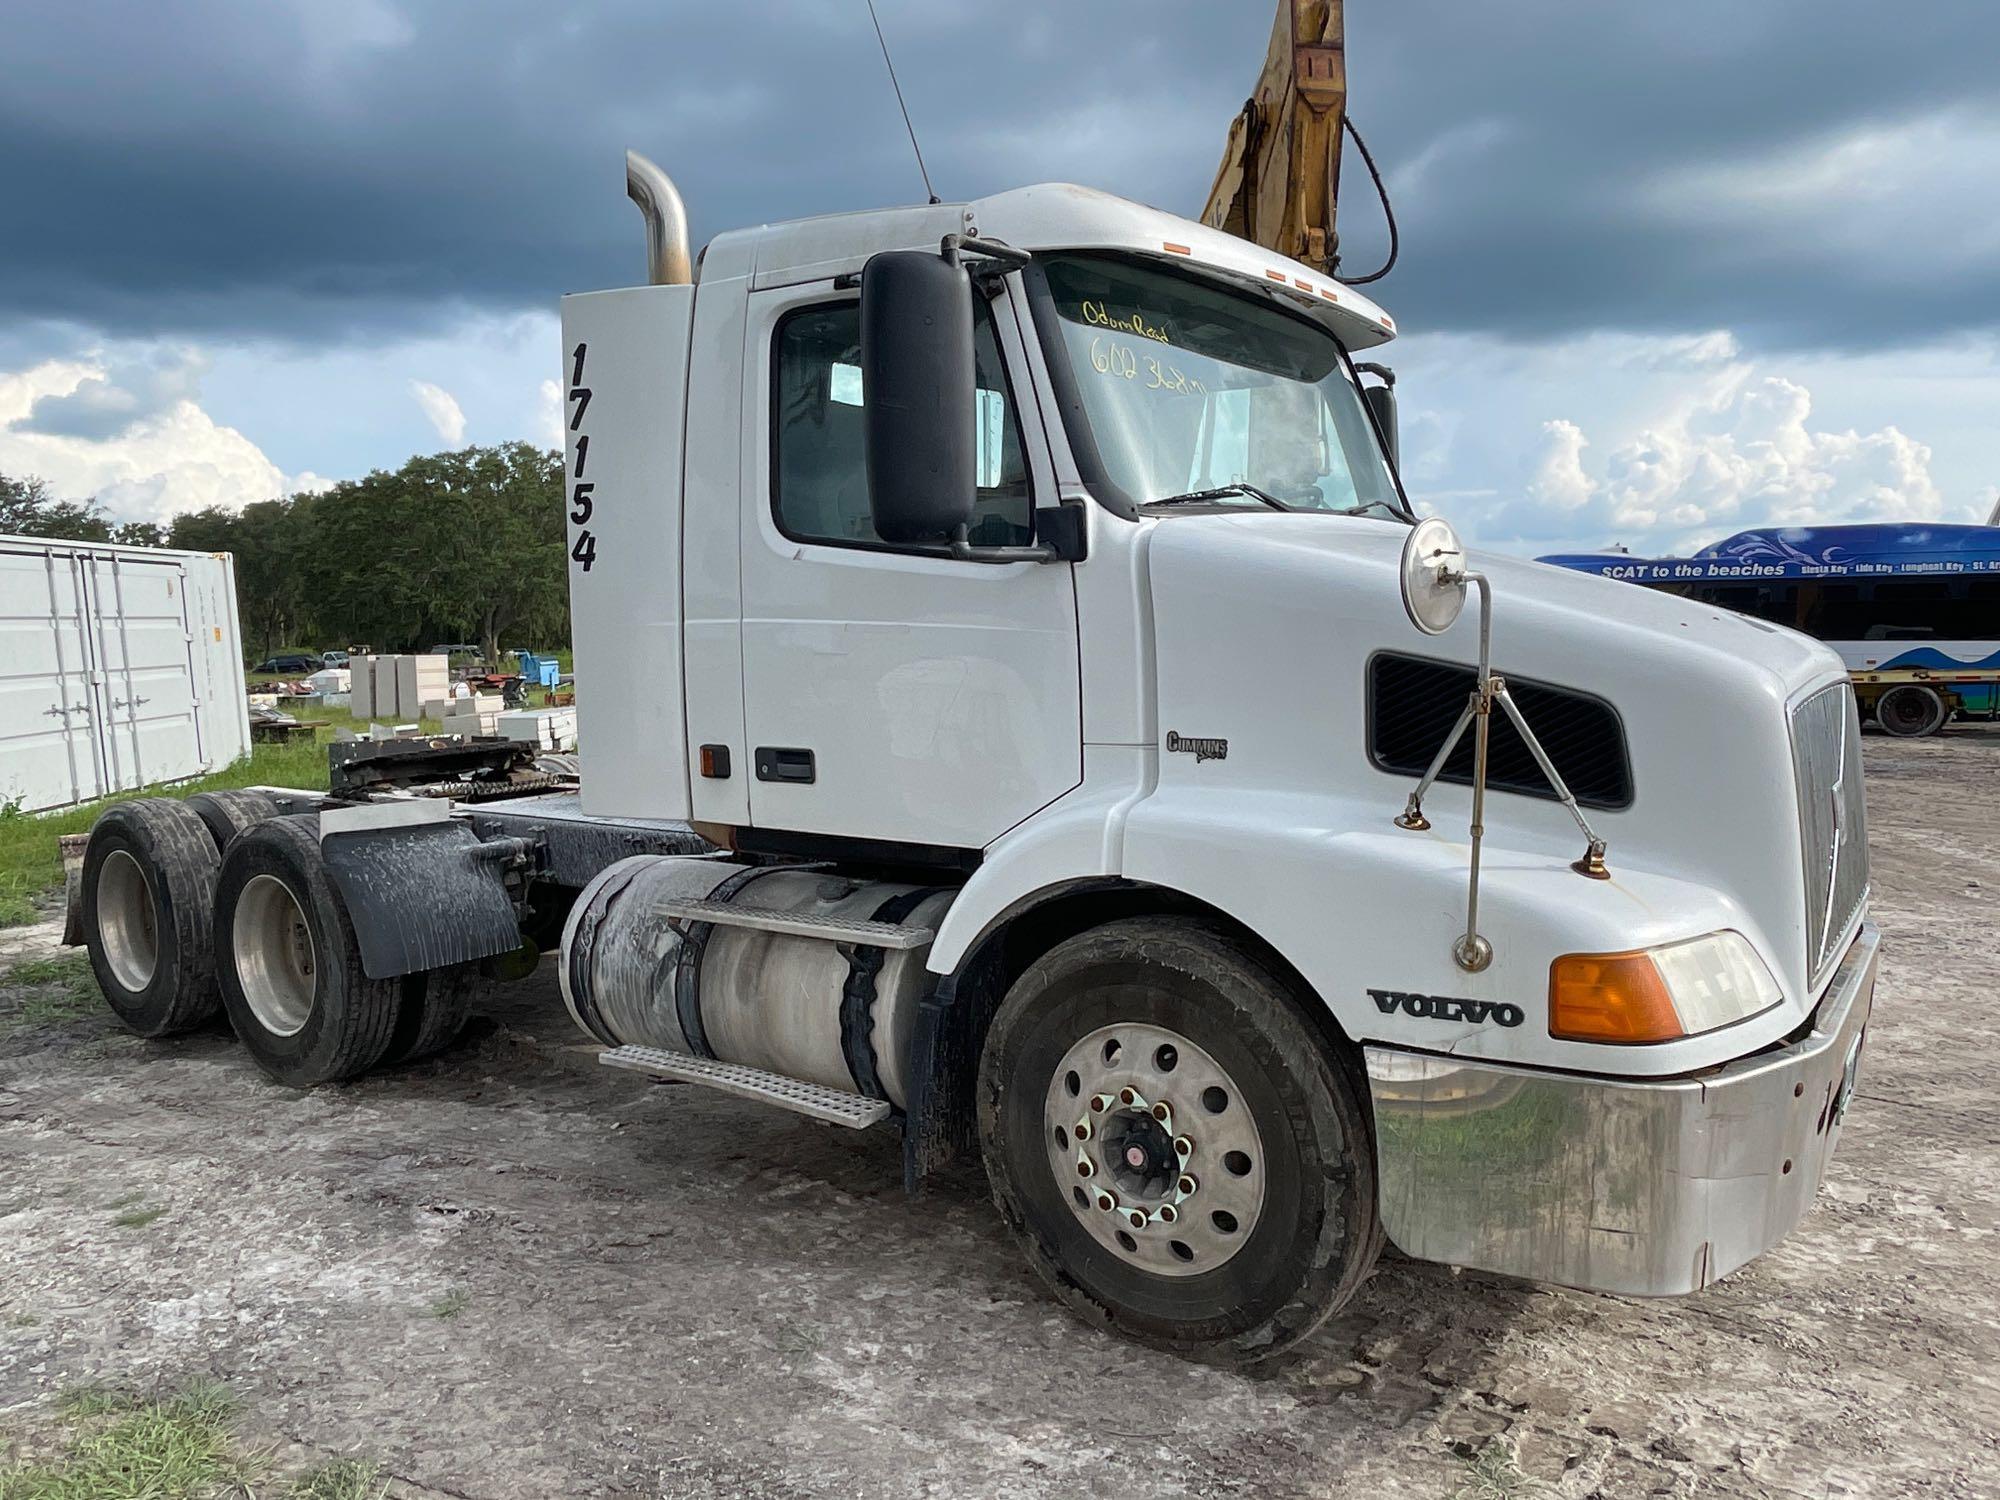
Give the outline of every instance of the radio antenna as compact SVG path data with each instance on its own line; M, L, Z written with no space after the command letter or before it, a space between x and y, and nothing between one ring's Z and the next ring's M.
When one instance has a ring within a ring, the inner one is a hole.
M941 200L932 187L917 138L875 7L874 0L867 0L867 5L897 100L924 184L929 203L938 204Z

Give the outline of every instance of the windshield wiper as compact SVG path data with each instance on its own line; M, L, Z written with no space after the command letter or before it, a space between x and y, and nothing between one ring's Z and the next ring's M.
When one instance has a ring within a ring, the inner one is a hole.
M1146 504L1162 506L1208 502L1239 495L1248 496L1275 510L1288 512L1291 508L1272 495L1254 486L1244 483L1232 483L1224 485L1152 500Z

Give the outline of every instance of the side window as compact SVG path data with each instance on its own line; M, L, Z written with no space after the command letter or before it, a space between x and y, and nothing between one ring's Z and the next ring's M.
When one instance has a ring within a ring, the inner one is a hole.
M868 501L862 417L865 396L859 358L859 306L852 301L800 309L782 320L774 334L773 504L780 531L797 540L861 546L885 546L874 529ZM1032 500L1018 426L989 309L983 300L976 303L976 500L969 540L981 545L1024 545L1032 541Z

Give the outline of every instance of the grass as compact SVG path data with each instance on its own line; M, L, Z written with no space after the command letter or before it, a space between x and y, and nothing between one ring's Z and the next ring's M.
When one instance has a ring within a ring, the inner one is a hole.
M441 1320L450 1320L456 1318L469 1304L471 1299L469 1292L461 1288L452 1290L432 1303L429 1310L431 1315Z
M0 807L0 927L26 925L38 919L40 905L61 889L64 879L57 839L64 834L86 832L104 809L115 802L140 797L183 797L199 792L263 785L324 790L329 782L325 747L339 729L364 730L369 721L357 719L345 709L300 706L297 718L325 721L309 742L303 739L289 744L256 744L248 757L212 775L167 786L145 788L69 809L35 816ZM441 726L429 721L423 726L433 732Z
M380 1466L372 1462L355 1459L344 1459L331 1462L309 1472L298 1480L287 1493L295 1500L378 1500L388 1492L387 1483L381 1479Z
M1519 1469L1512 1449L1503 1441L1496 1439L1489 1442L1475 1454L1467 1458L1467 1475L1452 1500L1518 1500L1523 1497L1548 1493L1547 1486L1529 1478Z
M147 1227L165 1215L168 1211L165 1207L132 1208L120 1213L112 1220L116 1227L132 1229Z
M151 1399L132 1397L104 1387L86 1387L65 1392L59 1399L59 1412L70 1431L63 1455L56 1460L23 1462L0 1470L0 1500L192 1500L234 1488L245 1489L260 1476L263 1465L237 1451L230 1428L239 1408L226 1386L198 1381L173 1394Z
M97 1013L103 1001L85 955L72 953L22 962L0 975L0 983L33 991L0 1019L0 1035L18 1026L56 1023L78 1019Z

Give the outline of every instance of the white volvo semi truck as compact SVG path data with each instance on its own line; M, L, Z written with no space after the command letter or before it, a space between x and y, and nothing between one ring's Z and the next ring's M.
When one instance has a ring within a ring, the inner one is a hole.
M1851 1098L1876 975L1856 712L1841 660L1805 637L1721 610L1535 564L1464 553L1442 522L1415 523L1394 468L1394 399L1356 358L1392 337L1391 318L1355 290L1217 229L1064 185L722 234L694 261L673 184L635 157L627 181L648 222L648 284L564 300L568 534L581 724L581 789L479 741L335 747L334 792L127 804L99 821L77 880L79 925L112 1006L146 1035L190 1025L220 1004L265 1070L304 1086L438 1049L462 1021L470 975L560 931L563 994L610 1064L743 1094L842 1126L900 1129L911 1190L952 1160L981 1157L1004 1220L1057 1297L1126 1337L1223 1361L1284 1350L1351 1297L1388 1239L1410 1256L1627 1295L1692 1293L1777 1243L1810 1206Z

